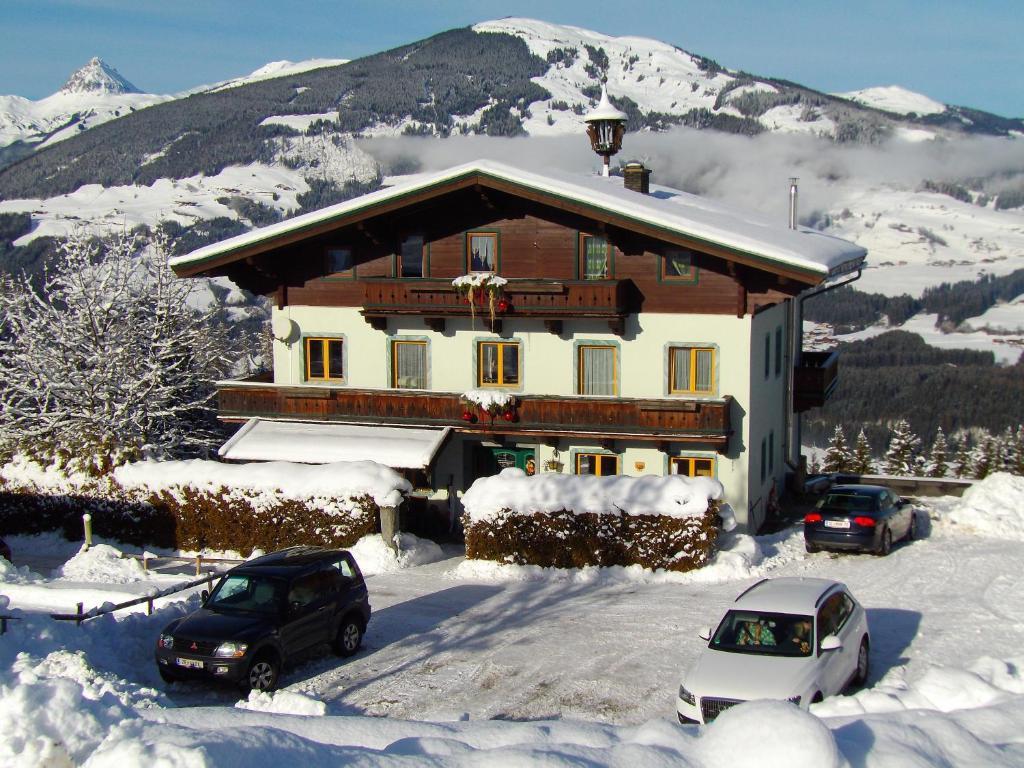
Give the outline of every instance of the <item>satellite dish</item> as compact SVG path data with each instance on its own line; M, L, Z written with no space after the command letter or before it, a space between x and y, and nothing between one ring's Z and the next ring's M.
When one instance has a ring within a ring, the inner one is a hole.
M272 333L275 339L282 342L288 342L292 337L296 330L296 325L292 320L282 313L278 312L273 314L272 321Z

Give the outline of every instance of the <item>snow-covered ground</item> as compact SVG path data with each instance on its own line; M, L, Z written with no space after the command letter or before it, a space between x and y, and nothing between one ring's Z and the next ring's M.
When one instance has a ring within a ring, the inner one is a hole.
M557 571L465 562L421 541L405 538L411 560L399 564L378 542L362 541L355 552L367 572L374 612L363 649L354 659L318 658L284 674L281 691L240 700L229 690L159 682L152 659L153 640L165 622L196 605L195 597L146 616L105 617L77 627L22 613L0 644L0 763L13 766L86 765L91 766L450 765L837 766L1011 766L1024 764L1024 675L1020 672L1024 598L1018 563L1024 554L1024 480L996 474L959 498L930 499L926 538L898 547L888 558L804 553L798 527L767 537L733 536L711 566L689 575L672 575L632 569ZM783 575L823 576L845 581L867 608L872 630L872 671L866 689L816 705L810 714L780 703L754 702L734 708L706 728L675 723L674 700L680 674L698 653L698 628L717 620L728 603L757 577ZM15 557L31 548L33 539L15 538Z

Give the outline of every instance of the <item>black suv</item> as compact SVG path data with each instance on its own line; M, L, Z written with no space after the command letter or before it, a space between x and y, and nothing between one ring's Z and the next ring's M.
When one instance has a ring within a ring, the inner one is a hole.
M160 635L155 653L159 673L165 682L201 678L234 682L244 689L273 690L283 665L330 642L338 655L351 656L359 649L371 612L366 585L354 558L346 551L307 547L295 547L251 560L224 573L210 596L205 594L202 608L169 624Z

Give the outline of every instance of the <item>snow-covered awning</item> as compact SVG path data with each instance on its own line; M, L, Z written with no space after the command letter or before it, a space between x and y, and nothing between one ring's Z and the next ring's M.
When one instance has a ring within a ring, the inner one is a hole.
M366 425L265 420L253 417L217 452L223 459L249 461L286 461L311 464L369 460L397 469L428 469L451 432L451 428L409 428Z

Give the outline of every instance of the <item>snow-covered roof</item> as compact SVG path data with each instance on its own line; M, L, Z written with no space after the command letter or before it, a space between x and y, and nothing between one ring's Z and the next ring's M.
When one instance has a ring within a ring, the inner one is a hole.
M596 216L612 216L624 226L633 225L719 249L754 260L767 271L795 271L819 280L859 267L866 255L865 249L850 242L806 228L792 230L757 213L739 209L671 188L652 185L648 195L624 188L621 178L527 171L490 160L478 160L437 172L419 175L400 184L212 244L171 260L171 266L180 274L198 274L207 262L225 263L236 253L250 256L253 251L268 250L283 241L293 242L305 230L315 231L329 224L345 225L347 219L361 217L412 196L464 182L499 185L514 194L518 190L552 200L570 202Z
M284 461L314 464L322 464L349 461L372 461L397 469L421 469L429 466L451 431L450 427L431 429L263 420L253 417L219 449L218 454L224 459L250 461Z

